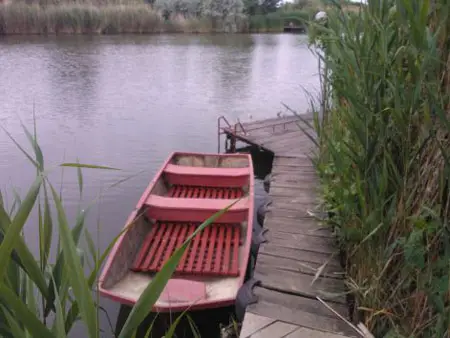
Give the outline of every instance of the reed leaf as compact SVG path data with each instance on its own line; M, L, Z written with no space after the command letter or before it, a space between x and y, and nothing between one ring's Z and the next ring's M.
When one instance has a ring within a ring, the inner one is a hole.
M13 249L17 244L18 241L20 241L21 231L33 207L39 193L40 188L43 180L42 176L38 175L35 181L31 187L21 206L16 215L12 221L6 232L4 239L0 247L0 280L2 280L7 266L7 262L11 253Z
M72 163L64 163L60 164L61 167L65 167L82 168L96 169L111 170L120 170L120 169L107 166L94 165L90 164Z
M85 278L83 269L77 253L75 241L69 228L64 209L57 193L51 184L49 184L53 197L58 216L60 238L64 254L64 262L67 266L66 272L76 298L79 304L81 316L88 329L88 333L90 337L98 337L98 324L96 320L96 314L95 305L87 282Z
M51 331L44 325L40 321L36 316L35 313L31 312L21 299L10 289L2 283L0 283L0 299L4 305L7 308L14 313L15 318L20 319L21 322L27 329L33 337L48 337L50 338L55 337Z

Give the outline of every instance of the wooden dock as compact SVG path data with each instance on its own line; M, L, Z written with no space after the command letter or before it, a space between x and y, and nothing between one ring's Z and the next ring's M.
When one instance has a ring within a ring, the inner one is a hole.
M332 338L357 337L356 332L325 305L316 298L317 296L343 317L348 319L348 309L346 301L343 274L339 259L339 255L334 236L329 229L320 225L318 221L307 213L307 209L313 209L317 204L316 197L317 179L310 157L313 143L300 127L307 128L306 124L297 117L292 116L238 124L231 127L221 128L228 138L235 138L246 143L274 153L269 195L270 201L264 223L264 229L268 229L265 235L268 241L260 246L254 273L254 278L260 283L252 290L258 301L247 307L240 338L302 338ZM313 284L317 272L325 266Z

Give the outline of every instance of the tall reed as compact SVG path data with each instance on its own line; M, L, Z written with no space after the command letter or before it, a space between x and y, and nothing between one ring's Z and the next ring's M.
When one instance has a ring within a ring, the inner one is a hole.
M4 200L0 197L0 334L4 337L66 337L78 320L86 329L88 338L100 337L98 296L94 290L99 269L115 242L114 240L103 253L99 253L89 232L84 228L86 216L94 203L83 210L79 209L74 226L67 218L61 196L48 178L48 173L55 169L44 165L44 156L37 142L36 133L32 134L24 127L25 131L35 155L30 154L8 134L36 170L36 177L23 200L16 197L8 210ZM228 210L229 206L209 218L176 250L145 290L132 310L119 334L119 338L132 337L155 303L174 271L192 238ZM37 214L39 253L38 257L34 257L22 235L23 226L29 221L32 209L37 209ZM97 170L114 170L114 168L76 163L63 163L59 167L72 168L77 171L80 196L83 190L83 182L82 169ZM173 325L168 331L165 337L172 337L179 319ZM87 242L89 250L83 251L81 243L83 239ZM133 227L132 223L116 236L116 240L129 227ZM56 257L50 257L51 250L56 251ZM57 241L56 248L51 245Z
M370 0L360 13L351 15L344 12L338 3L329 11L326 23L312 25L311 33L314 43L323 47L322 60L327 70L323 75L328 87L323 116L316 115L316 127L319 143L316 164L321 178L324 207L335 215L329 220L339 237L346 259L347 283L354 298L354 321L362 320L376 337L443 337L449 335L450 315L450 228L448 223L450 215L450 124L449 115L450 75L449 0Z
M88 1L66 2L59 3L45 0L45 4L28 4L24 2L15 2L7 4L0 4L0 34L108 34L135 33L139 34L148 33L182 33L233 32L244 32L248 30L246 17L230 16L225 21L206 16L201 17L177 15L172 15L169 20L165 19L160 12L155 10L149 5L141 2L120 4L113 2L103 5L94 4Z

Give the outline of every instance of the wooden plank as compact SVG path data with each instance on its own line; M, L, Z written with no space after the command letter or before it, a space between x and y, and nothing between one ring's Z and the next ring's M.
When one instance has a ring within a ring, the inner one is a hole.
M311 166L311 162L310 159L306 156L302 157L298 157L282 156L275 155L273 162L273 166L281 165L288 166L302 166L306 163L310 164Z
M270 211L266 216L264 223L265 228L284 232L292 234L303 234L311 236L333 238L335 237L333 233L331 228L325 224L322 224L314 219L310 217L298 218L291 218L276 216Z
M280 117L276 117L262 120L250 121L249 121L242 123L244 127L244 129L249 130L271 126L282 123L285 123L299 121L301 120L296 116L292 115L290 116Z
M292 184L281 184L277 182L273 182L275 183L270 183L269 194L273 196L289 196L296 192L298 194L315 194L320 191L320 187L316 185L311 185L307 183L303 184L294 183Z
M308 197L302 198L302 196L293 199L290 197L281 200L282 196L278 196L278 198L272 200L272 203L269 205L268 210L276 209L281 212L285 212L287 213L291 212L293 213L297 213L297 215L307 215L307 210L313 208L317 206L319 201L312 200L313 197ZM304 213L299 213L302 212Z
M282 141L291 140L289 141L294 140L301 144L302 140L303 131L302 133L302 131L297 129L298 130L286 130L285 129L283 133L272 133L269 137L265 137L262 144L266 146L273 143Z
M299 328L297 325L295 325L279 321L277 321L255 333L251 335L251 338L283 338L283 337Z
M318 296L325 300L336 303L346 304L345 287L343 281L338 279L323 277L319 277L311 286L314 276L303 274L299 272L295 272L281 269L279 267L260 264L258 259L257 261L254 273L254 278L260 280L263 287L280 291L280 292L293 293L299 296L310 298L314 298Z
M257 260L258 264L263 265L272 266L276 266L280 269L295 272L299 272L306 275L315 276L319 268L321 268L322 264L307 262L288 258L284 257L279 257L270 255L260 252L258 255ZM337 261L332 264L328 264L323 268L321 272L321 276L331 278L342 279L344 275L341 267ZM298 259L302 259L301 257Z
M305 201L314 200L316 194L317 188L313 186L309 187L302 188L290 187L289 186L283 187L276 186L272 187L271 185L269 192L269 196L272 200L276 200L280 202L284 200L292 199L296 200Z
M307 211L308 209L312 209L317 205L311 205L311 203L298 203L296 207L297 207L297 210L288 209L284 209L283 206L278 205L278 206L272 204L268 206L268 213L272 213L273 216L280 217L290 219L304 218L311 217L311 219L315 219L314 218L308 215Z
M342 334L346 334L351 331L346 324L317 300L306 298L265 289L257 286L253 291L258 298L258 303L247 306L247 311L256 314L264 316L269 316L275 319L286 322L313 329L329 332ZM346 318L348 313L347 307L336 304L330 304L331 307Z
M350 336L345 336L343 335L326 332L315 330L311 330L307 328L301 327L285 336L283 337L286 338L342 338L357 337L356 335Z
M277 257L292 259L302 263L314 263L319 265L328 264L336 267L342 269L339 260L338 252L334 255L329 254L325 253L313 252L308 251L297 248L292 248L279 246L269 243L263 243L259 248L258 256L260 253Z
M293 234L280 231L274 227L270 229L265 235L268 241L274 245L290 248L297 248L308 251L323 253L327 253L331 254L336 251L335 245L336 245L334 238L317 237L301 234Z
M246 312L241 330L240 335L241 338L248 338L254 333L275 322L275 320L271 318L250 313L251 312Z

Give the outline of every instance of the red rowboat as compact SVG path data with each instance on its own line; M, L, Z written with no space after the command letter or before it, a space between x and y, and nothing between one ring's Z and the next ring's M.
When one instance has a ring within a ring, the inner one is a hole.
M171 255L200 224L216 212L228 206L236 199L240 199L232 208L194 238L169 282L152 310L156 312L180 311L221 307L234 304L239 289L243 284L250 253L253 218L254 198L254 182L252 161L250 155L242 154L205 154L176 152L172 154L148 186L126 224L133 223L115 244L102 271L99 281L99 290L102 295L124 304L134 304L155 275Z

